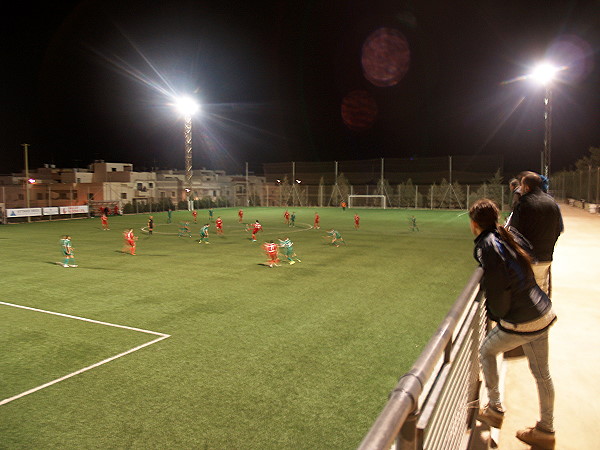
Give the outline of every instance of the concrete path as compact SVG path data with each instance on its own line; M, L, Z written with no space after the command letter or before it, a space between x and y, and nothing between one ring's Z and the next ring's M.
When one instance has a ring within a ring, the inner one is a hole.
M550 368L556 390L555 407L556 450L583 450L600 448L600 216L561 204L565 225L565 233L560 237L556 246L552 268L553 280L552 301L558 320L550 332ZM539 416L536 386L525 359L518 358L506 360L505 399L504 404L507 411L499 439L500 450L525 449L531 448L514 437L518 429L534 425Z

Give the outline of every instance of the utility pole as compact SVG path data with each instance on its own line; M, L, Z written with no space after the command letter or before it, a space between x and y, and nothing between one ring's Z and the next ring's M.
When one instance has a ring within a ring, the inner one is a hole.
M250 206L249 205L249 188L248 169L248 162L246 162L245 165L245 170L246 176L245 174L246 182L246 207Z
M25 144L21 144L24 150L25 177L25 186L26 204L26 208L30 208L30 194L29 189L30 185L29 180L29 171L28 154L28 150L29 144L23 143ZM31 216L28 215L28 222L31 222Z

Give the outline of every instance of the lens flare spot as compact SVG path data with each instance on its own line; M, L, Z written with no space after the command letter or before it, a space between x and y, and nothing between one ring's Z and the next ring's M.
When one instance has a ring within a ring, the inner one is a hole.
M587 78L594 68L594 51L591 45L586 41L575 35L564 35L552 43L548 51L549 58L564 65L563 71L560 75L561 81L575 83Z
M362 131L370 128L377 118L378 110L375 100L370 96L368 92L361 90L355 90L346 95L342 102L341 109L342 118L347 127L356 131Z
M410 64L410 49L407 41L404 35L397 29L383 27L370 34L363 44L361 61L365 78L377 87L388 87L393 86L400 82L407 72Z

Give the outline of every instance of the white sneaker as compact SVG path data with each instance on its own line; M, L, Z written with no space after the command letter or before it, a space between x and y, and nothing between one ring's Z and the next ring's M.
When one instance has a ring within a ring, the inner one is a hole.
M78 265L69 265L69 267L73 267L74 268L78 267Z
M71 267L67 264L63 264L63 267L68 268L66 267Z

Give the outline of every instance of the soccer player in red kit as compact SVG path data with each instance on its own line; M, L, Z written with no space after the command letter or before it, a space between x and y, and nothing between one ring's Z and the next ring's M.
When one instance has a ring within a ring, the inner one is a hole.
M197 211L195 210L193 210L192 215L193 215L194 223L197 223Z
M125 230L123 234L126 245L127 244L124 248L130 247L129 248L129 253L132 255L136 255L135 250L136 252L136 244L137 238L138 237L134 236L133 228L130 228ZM125 250L122 251L125 252Z
M278 257L278 245L272 240L263 244L263 248L267 256L267 260L266 265L269 265L269 267L278 266L280 261Z
M360 227L360 218L358 214L355 214L354 217L354 227L355 229L359 229Z
M101 217L102 229L105 230L109 230L108 226L108 219L107 215L103 212Z
M284 214L284 223L289 226L290 220L290 214L288 210L286 210Z
M260 231L262 230L262 226L257 219L256 221L252 226L252 240L255 241L256 241L256 234Z
M218 217L217 218L215 224L216 226L216 230L217 234L223 234L223 227L222 229L223 222L220 216Z
M318 213L319 212L315 212L314 221L314 226L312 226L316 229L320 229L320 217Z
M241 208L238 212L239 222L241 223L243 220L243 211Z

